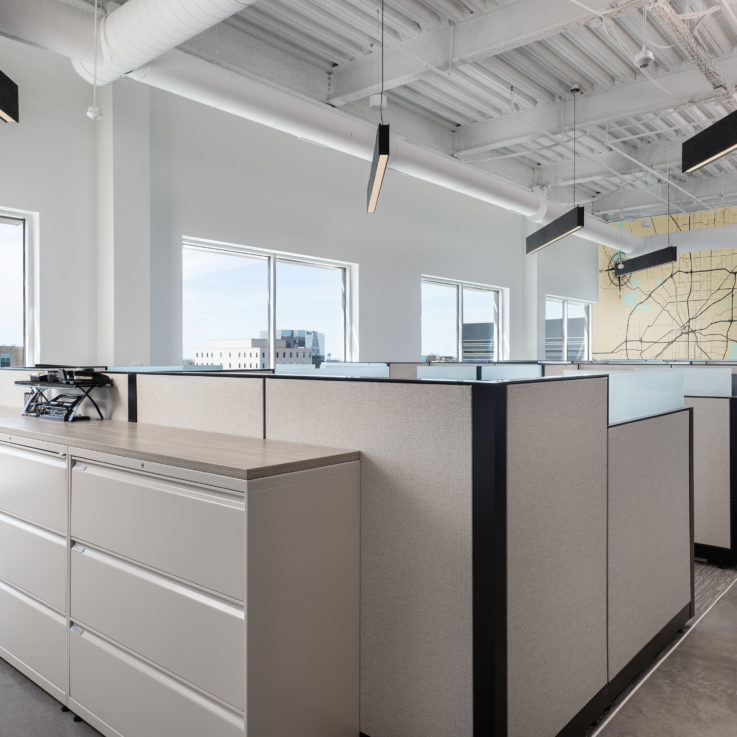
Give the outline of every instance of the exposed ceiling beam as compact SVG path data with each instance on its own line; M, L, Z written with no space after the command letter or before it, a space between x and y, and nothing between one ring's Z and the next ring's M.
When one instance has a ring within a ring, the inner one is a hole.
M716 94L699 70L689 64L680 70L658 76L657 81L665 90L646 79L639 78L632 82L601 91L581 95L577 102L577 125L581 128L682 106L691 102L700 102L715 98ZM565 115L565 104L561 102L542 106L476 123L460 126L456 131L456 155L470 157L485 152L522 143L546 134L556 135L571 129L570 113ZM737 53L732 53L718 60L715 65L730 78L734 78Z
M619 219L621 213L627 216L659 215L667 213L667 206L664 201L667 197L667 187L662 182L655 185L633 189L622 189L596 197L591 204L593 213L609 219ZM689 181L688 189L691 194L707 202L715 208L737 204L737 176L715 179L711 177L705 177L696 181ZM671 211L679 209L689 212L703 209L694 205L692 200L676 190L671 189Z
M401 44L385 45L384 58L384 89L388 90L411 83L429 72L448 69L450 65L464 64L497 55L557 34L592 17L591 13L572 2L552 3L548 0L518 0L510 6L496 7L483 14L476 14L459 23L423 33ZM380 91L380 76L377 72L380 48L370 54L340 66L331 74L331 87L328 102L339 107ZM587 0L586 5L594 11L606 10L611 4L611 0Z
M582 183L615 176L615 172L624 175L643 172L642 168L618 153L608 149L600 154L578 159L576 163L576 182ZM681 157L680 140L675 142L645 144L638 147L615 144L619 148L637 159L640 163L652 168L664 168L670 163L673 175L679 170ZM573 159L569 159L557 163L536 167L536 184L553 187L564 187L573 184Z

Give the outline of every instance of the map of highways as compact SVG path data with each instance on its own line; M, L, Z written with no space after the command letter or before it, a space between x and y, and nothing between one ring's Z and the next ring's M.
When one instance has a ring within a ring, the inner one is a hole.
M622 278L621 286L612 274L614 252L600 247L600 276L599 303L594 306L594 359L737 360L737 331L735 309L737 278L737 249L702 251L680 254L676 263L639 272Z

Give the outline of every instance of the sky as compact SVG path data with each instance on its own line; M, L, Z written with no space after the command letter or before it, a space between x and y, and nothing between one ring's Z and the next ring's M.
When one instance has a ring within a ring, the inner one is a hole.
M24 339L24 329L23 316L24 310L23 285L24 281L23 272L24 230L23 225L13 225L0 222L0 345L23 345Z
M207 348L208 339L258 338L268 327L268 259L192 248L183 248L183 359L194 359L195 351ZM277 329L314 330L325 334L326 351L332 359L343 360L342 285L342 270L277 261L276 288Z
M429 355L457 357L458 352L457 339L458 307L457 302L458 286L434 282L422 281L422 330L421 351L423 358ZM494 291L463 287L463 323L492 323L496 321Z

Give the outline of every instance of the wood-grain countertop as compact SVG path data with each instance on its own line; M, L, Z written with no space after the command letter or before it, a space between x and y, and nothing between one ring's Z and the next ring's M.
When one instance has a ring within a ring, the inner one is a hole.
M358 460L360 456L359 452L305 444L175 428L158 425L131 423L111 420L64 422L22 416L20 408L0 407L0 433L103 453L121 456L235 478L250 480Z

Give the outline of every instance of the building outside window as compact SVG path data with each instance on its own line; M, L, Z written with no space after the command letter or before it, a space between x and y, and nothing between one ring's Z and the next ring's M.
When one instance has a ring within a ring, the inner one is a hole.
M230 357L234 354L257 358L248 366L256 369L272 367L274 363L315 363L349 360L353 355L349 338L355 332L351 324L350 296L351 264L250 248L187 240L182 245L183 364L219 366L225 369L239 368L239 364L229 357L217 362L206 358L212 351Z
M0 367L4 368L27 365L29 361L26 354L26 222L23 218L7 216L0 210L0 262L3 266L0 270Z
M423 277L421 284L421 346L422 360L460 361L479 362L500 360L500 333L502 301L501 289L490 286L432 277Z
M591 359L591 304L584 302L556 297L547 296L545 306L545 360L583 361Z

